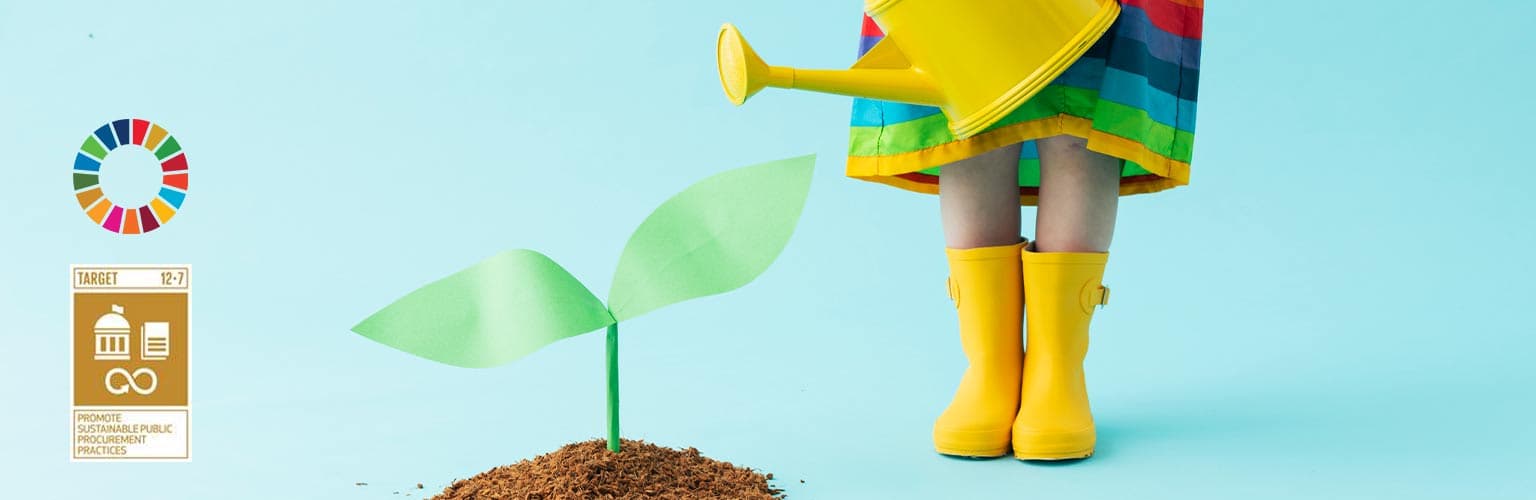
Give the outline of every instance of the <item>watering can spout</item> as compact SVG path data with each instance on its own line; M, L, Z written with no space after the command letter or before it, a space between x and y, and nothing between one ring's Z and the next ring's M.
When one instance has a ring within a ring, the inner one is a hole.
M1121 12L1118 0L865 0L865 11L883 29L884 37L847 70L811 70L767 65L732 24L722 26L716 43L719 75L727 97L738 106L764 87L791 88L940 107L955 137L964 138L982 132L1003 119L1059 76L1101 37Z
M727 96L734 104L740 105L765 87L796 89L868 98L937 105L943 103L941 94L922 73L911 66L893 45L880 43L849 70L802 69L780 66L770 66L757 54L734 25L727 23L720 30L717 45L717 61L722 85Z

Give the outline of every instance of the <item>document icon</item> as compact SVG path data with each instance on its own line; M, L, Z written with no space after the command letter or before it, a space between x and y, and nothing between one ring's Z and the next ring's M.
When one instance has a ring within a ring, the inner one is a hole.
M141 329L142 345L141 356L142 360L164 360L168 358L170 350L170 335L169 322L145 322Z

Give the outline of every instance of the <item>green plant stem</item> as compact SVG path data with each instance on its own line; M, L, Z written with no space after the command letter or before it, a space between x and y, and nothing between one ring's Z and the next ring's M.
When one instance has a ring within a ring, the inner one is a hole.
M606 338L607 405L608 435L608 449L613 452L621 452L619 418L618 357L618 325L615 323L608 326Z

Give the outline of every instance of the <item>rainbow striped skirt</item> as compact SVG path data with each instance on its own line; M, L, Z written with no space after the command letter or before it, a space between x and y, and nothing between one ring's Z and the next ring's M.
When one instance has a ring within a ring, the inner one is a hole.
M1033 139L1068 134L1086 139L1088 149L1122 159L1121 195L1156 192L1188 183L1194 135L1202 25L1203 0L1120 0L1122 12L1103 37L1057 79L998 123L967 139L957 140L947 127L947 118L935 107L858 98L854 100L847 176L936 195L941 166L1010 144L1022 142L1019 175L1021 205L1033 205L1038 201L1040 163ZM865 15L860 50L861 56L884 36L877 25Z

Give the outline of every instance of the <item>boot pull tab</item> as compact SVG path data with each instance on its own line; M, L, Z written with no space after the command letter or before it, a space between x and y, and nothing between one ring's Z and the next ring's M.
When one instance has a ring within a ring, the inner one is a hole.
M952 276L946 276L946 285L949 296L958 309L960 302L960 291Z
M1096 306L1101 307L1106 306L1109 300L1110 290L1107 286L1088 281L1084 286L1080 295L1080 303L1084 312L1091 315Z

